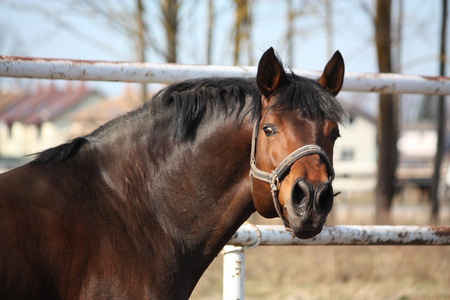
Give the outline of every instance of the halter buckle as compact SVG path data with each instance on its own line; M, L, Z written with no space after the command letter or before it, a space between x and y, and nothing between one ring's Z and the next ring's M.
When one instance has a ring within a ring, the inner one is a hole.
M270 180L269 184L272 191L272 192L277 193L278 193L279 179L275 171L273 170L271 173Z

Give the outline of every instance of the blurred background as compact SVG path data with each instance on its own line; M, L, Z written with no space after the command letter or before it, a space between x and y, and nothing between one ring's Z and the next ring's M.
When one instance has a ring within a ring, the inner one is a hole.
M286 0L282 1L262 0L107 0L99 1L77 0L0 0L0 55L138 62L225 65L255 65L266 48L274 47L288 68L321 71L336 49L342 52L347 72L396 73L435 76L446 75L448 41L446 0ZM347 118L341 126L341 138L336 143L334 161L337 177L333 187L342 193L337 197L328 225L358 224L450 224L450 171L448 165L450 150L448 111L444 97L432 95L391 95L372 93L341 92L337 98L346 110ZM316 247L265 247L249 251L246 291L249 299L450 299L450 268L448 247L369 247ZM89 133L101 124L140 105L163 86L156 84L146 85L123 83L0 78L0 172L15 167L30 159L26 155L54 146L77 136ZM193 295L193 299L220 299L221 278L220 259L215 261L201 281ZM255 215L250 220L255 223L281 224L279 220L264 220Z

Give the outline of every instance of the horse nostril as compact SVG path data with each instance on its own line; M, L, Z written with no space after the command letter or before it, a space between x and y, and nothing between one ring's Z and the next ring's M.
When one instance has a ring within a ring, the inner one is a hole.
M317 186L315 194L315 203L316 211L320 214L327 214L331 211L333 204L333 197L334 199L332 184L331 186L331 182L327 182L321 184Z
M295 182L292 187L291 193L291 197L292 205L296 206L301 204L302 203L304 199L309 199L310 196L312 192L312 188L311 188L310 184L301 178L298 178Z

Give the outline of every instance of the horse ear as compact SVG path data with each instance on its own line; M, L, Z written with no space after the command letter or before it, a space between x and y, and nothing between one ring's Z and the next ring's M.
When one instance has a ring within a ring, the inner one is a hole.
M338 94L342 87L344 78L345 69L343 57L339 51L336 51L325 67L325 68L321 76L318 80L319 84L332 95L335 96Z
M260 60L258 65L257 78L256 78L259 89L262 94L267 100L271 94L272 94L279 88L288 82L287 76L281 63L277 57L275 53L273 48L271 47L263 54Z

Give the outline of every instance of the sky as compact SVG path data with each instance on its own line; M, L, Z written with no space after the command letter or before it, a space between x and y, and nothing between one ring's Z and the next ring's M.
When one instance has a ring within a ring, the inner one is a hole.
M332 0L332 14L333 34L331 49L327 49L327 41L324 23L325 11L321 1L296 1L294 7L298 9L303 8L305 12L295 22L295 56L291 61L287 61L286 27L287 29L287 1L257 0L252 5L252 26L251 37L253 66L267 48L273 47L290 68L309 70L322 70L329 58L329 51L339 50L345 59L346 71L359 72L377 72L377 63L373 37L374 33L373 18L375 0ZM133 50L130 44L129 37L115 30L115 20L111 18L107 21L81 7L78 3L84 1L66 0L0 0L0 55L123 61L133 60ZM400 73L434 76L438 75L439 34L441 17L441 0L403 0L403 18ZM183 1L180 10L179 63L188 64L206 64L207 0L202 0ZM214 2L215 24L213 35L213 65L232 65L232 29L234 18L232 0L219 0ZM146 9L145 19L149 26L153 38L152 42L162 48L165 44L162 28L158 20L160 16L157 0L142 0ZM119 94L124 84L89 82L88 86L108 95ZM134 0L105 0L99 3L110 6L112 11L133 11ZM147 54L149 62L164 63L163 57L151 49ZM400 0L393 0L394 15L393 20L397 19L397 10ZM240 65L248 65L252 62L244 55ZM0 78L0 83L8 80Z

